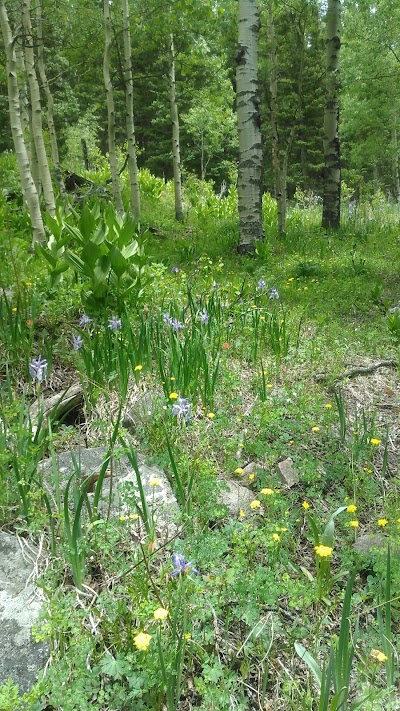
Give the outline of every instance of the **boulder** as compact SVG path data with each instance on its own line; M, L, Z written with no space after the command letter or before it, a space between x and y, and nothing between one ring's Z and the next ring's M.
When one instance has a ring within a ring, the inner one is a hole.
M277 466L282 480L286 487L290 488L299 482L299 478L298 473L293 464L293 460L289 457L282 461L278 462Z
M147 464L144 456L137 454L138 467L145 497L152 516L159 541L165 541L176 534L178 530L179 508L166 474L157 466ZM141 507L140 494L135 470L127 456L122 455L113 457L107 468L103 482L99 511L102 515L106 515L110 506L110 517L128 516L137 512L136 504ZM92 477L88 488L89 498L93 498L98 478L107 453L105 447L94 447L92 448L77 448L59 454L56 463L56 471L53 471L53 463L51 459L44 460L39 465L45 487L54 493L57 487L56 477L58 476L62 497L67 482L75 469L74 462L75 458L78 478ZM138 530L138 525L136 521L133 526Z
M30 561L24 553L23 539L19 540L17 536L0 531L0 684L5 684L10 676L15 684L19 686L20 692L25 693L31 688L36 681L39 673L43 668L49 656L48 648L42 643L35 642L31 633L32 627L37 621L41 608L41 602L36 595L32 577L37 551L30 546L29 553L33 557Z

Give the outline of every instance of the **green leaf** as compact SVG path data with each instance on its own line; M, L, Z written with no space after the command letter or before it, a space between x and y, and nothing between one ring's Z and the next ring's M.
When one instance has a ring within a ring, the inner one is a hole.
M309 653L301 643L295 642L294 646L297 653L301 660L305 662L313 674L317 682L319 689L321 689L322 681L322 671L314 657Z
M130 666L126 660L122 655L118 655L115 659L112 654L106 654L100 662L100 667L102 672L113 679L117 680L121 680L126 674L130 670Z
M98 259L95 267L94 268L94 273L97 283L107 282L111 266L110 260L107 255L102 255L101 259Z
M93 276L93 271L79 256L72 252L67 249L64 254L64 258L68 265L72 267L75 271L81 274L91 277Z
M84 241L86 242L91 236L96 226L96 220L94 215L86 203L82 210L79 222L79 227Z
M118 249L114 245L109 252L109 259L111 263L111 267L119 279L126 271L128 265L126 260Z

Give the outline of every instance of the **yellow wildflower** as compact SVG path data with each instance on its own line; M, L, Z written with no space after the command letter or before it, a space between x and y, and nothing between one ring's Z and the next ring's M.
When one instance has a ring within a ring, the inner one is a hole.
M137 520L139 519L139 515L137 514L130 514L129 517L129 519L133 520Z
M381 442L381 440L376 438L372 438L368 441L370 441L370 445L371 444L374 446L378 446Z
M207 416L209 419L213 419L215 416L216 415L212 412L209 412L207 415Z
M139 372L143 369L143 365L136 365L134 369L136 371L134 372Z
M248 477L249 481L253 481L255 477L255 474L253 473L249 474Z
M240 518L244 518L246 516L245 512L241 509L239 513Z
M319 432L320 430L321 429L317 426L313 426L315 427L312 427L312 431L315 432Z
M149 486L155 487L156 486L160 486L161 484L161 480L158 478L154 477L150 477L148 482Z
M178 398L179 396L179 394L175 392L172 392L171 394L170 392L169 399L174 400Z
M177 379L175 377L171 376L170 379L170 381L174 381Z
M138 633L134 638L134 643L137 648L141 651L147 651L148 648L151 641L152 637L150 634L144 633Z
M259 500L253 500L250 504L250 508L253 509L257 509L261 507L261 504Z
M120 517L119 515L119 519L122 523L123 522L127 520L127 517L123 515L121 515Z
M239 467L237 467L234 471L234 473L239 475L243 473L243 468Z
M382 518L378 520L378 526L383 527L384 527L388 524L388 520L386 518Z
M273 540L277 542L281 541L280 540L280 538L279 534L275 533L273 533L272 536Z
M353 504L349 504L351 505L347 506L347 512L352 513L353 513L357 510L357 506Z
M388 658L384 653L379 650L375 649L371 649L370 656L374 659L381 663L385 662Z
M310 504L308 502L304 501L303 500L302 507L306 510L308 510L310 508Z
M191 639L191 634L189 633L185 633L184 635L184 639L187 640Z
M274 491L272 489L268 488L263 488L260 493L267 496L275 494L274 493Z
M349 526L354 528L358 528L359 526L359 521L357 520L352 520L349 522Z
M327 546L320 544L322 545L315 546L314 549L317 555L323 558L329 557L332 555L333 549L332 547Z
M154 611L153 615L154 619L159 620L161 621L166 619L169 615L169 613L165 608L159 607Z
M330 403L326 403L325 406L326 409L332 409L332 404Z

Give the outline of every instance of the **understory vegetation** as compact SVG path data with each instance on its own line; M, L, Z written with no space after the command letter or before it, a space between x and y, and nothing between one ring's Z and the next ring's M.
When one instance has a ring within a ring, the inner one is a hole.
M107 196L95 194L47 217L47 241L32 251L28 219L15 199L0 203L0 401L0 527L41 548L36 582L44 607L34 635L50 647L50 664L29 695L21 696L12 681L0 688L0 706L4 711L58 709L65 711L181 710L399 710L399 659L400 520L398 450L400 310L399 208L379 193L349 214L343 206L343 227L335 233L320 229L321 208L317 200L298 191L289 211L286 235L276 235L276 203L267 193L263 199L264 239L253 256L237 256L237 195L233 185L217 196L212 185L189 176L184 185L185 222L175 223L173 186L144 169L139 174L143 213L140 224L115 212ZM175 534L164 541L159 535L136 468L138 454L164 470L179 505ZM116 517L101 503L103 484L114 461L127 454L137 474L139 496L127 496L123 514ZM61 400L76 383L84 391L80 410L58 417L44 413L44 399L57 392ZM79 451L104 446L104 463L94 484L80 472ZM127 415L144 396L152 398L152 413L136 420L133 432L122 425ZM61 481L57 457L67 449L77 452L74 466ZM234 514L228 500L234 481L248 494ZM47 479L38 463L53 460ZM103 185L105 175L92 173L89 178ZM128 184L122 195L128 210Z

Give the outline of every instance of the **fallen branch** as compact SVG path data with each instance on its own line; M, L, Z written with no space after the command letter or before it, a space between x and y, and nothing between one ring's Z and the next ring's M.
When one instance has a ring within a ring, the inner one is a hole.
M351 368L349 368L335 378L333 379L336 381L342 380L346 378L351 378L356 377L359 375L367 375L372 373L378 369L383 367L398 368L399 366L399 361L392 359L388 359L379 361L368 366L358 366ZM328 380L330 376L325 373L315 375L314 379L318 382Z

